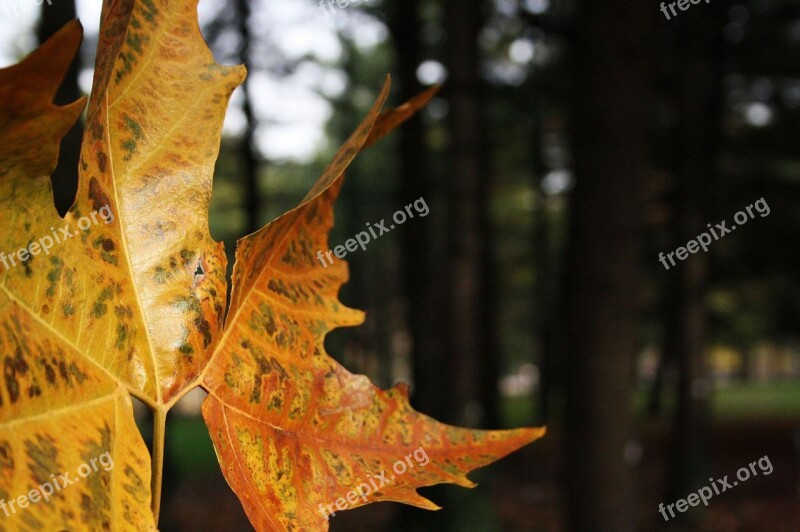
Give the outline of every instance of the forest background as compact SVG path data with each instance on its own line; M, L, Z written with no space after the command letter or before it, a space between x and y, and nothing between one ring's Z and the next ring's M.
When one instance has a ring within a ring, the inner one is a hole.
M474 530L797 529L800 525L800 126L800 4L786 0L712 0L666 21L657 2L542 0L369 0L327 13L311 0L203 0L199 6L202 30L219 62L246 64L251 74L230 105L212 199L211 230L232 255L235 241L296 204L365 113L387 72L394 76L393 103L398 104L432 84L444 84L440 94L419 117L361 156L348 176L338 205L332 245L424 197L430 215L411 219L348 256L352 276L341 295L345 304L368 311L365 326L330 334L327 349L352 371L366 374L383 387L410 382L414 407L443 421L489 429L548 424L547 437L474 477L476 490L448 487L423 490L445 509L436 514L384 503L336 515L331 530ZM188 396L171 416L165 476L163 530L247 530L249 525L221 474L198 410L202 391ZM82 52L57 100L71 102L90 89L100 10L100 0L56 0L0 13L0 66L14 63L76 15L87 30ZM665 523L658 509L766 455L775 468ZM674 250L762 198L771 210L666 271L657 255ZM54 182L57 206L63 213L73 200L81 125L66 137Z

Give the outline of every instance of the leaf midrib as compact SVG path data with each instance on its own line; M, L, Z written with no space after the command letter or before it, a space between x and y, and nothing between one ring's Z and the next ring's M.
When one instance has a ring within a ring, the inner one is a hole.
M136 282L133 276L133 268L131 262L131 255L127 240L126 222L120 211L117 214L120 225L120 237L122 241L122 246L125 251L125 262L127 267L129 279L135 296L139 315L147 341L149 355L152 363L153 373L153 382L155 394L155 403L149 396L144 402L153 409L162 404L162 393L158 366L149 327L149 323L144 315L144 309ZM117 185L113 151L111 146L108 99L107 94L103 97L106 108L105 113L105 134L108 150L108 166L111 173L111 181L115 204L119 210L120 203ZM131 387L126 383L129 389Z

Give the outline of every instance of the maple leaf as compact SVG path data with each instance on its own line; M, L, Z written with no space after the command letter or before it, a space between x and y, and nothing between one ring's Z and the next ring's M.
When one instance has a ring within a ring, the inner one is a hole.
M0 282L0 341L3 347L4 380L0 385L0 495L4 501L31 492L59 472L74 471L103 455L115 459L115 467L97 471L31 512L14 512L12 528L151 529L158 520L166 412L190 390L200 385L210 393L202 408L225 476L258 530L327 530L326 507L392 500L430 509L437 507L416 493L416 488L446 482L471 486L465 475L540 437L545 430L479 431L446 426L411 409L405 384L385 392L340 366L323 349L324 336L333 328L360 324L364 315L339 303L337 293L349 275L344 260L322 269L313 254L326 248L335 202L348 166L361 149L379 139L423 106L435 92L432 88L398 109L380 112L389 91L388 79L374 107L298 207L238 242L230 306L225 320L226 260L222 245L210 239L207 217L213 168L219 149L221 125L230 94L243 78L244 69L217 65L199 34L195 1L124 1L104 3L94 85L88 107L76 200L63 220L54 210L49 177L56 163L58 142L83 107L84 101L59 109L50 103L81 37L78 23L69 25L19 65L1 71L0 195L4 204ZM130 394L142 399L155 413L154 454L152 464L133 420ZM380 474L382 485L364 493L366 480ZM408 470L396 470L404 459Z
M328 514L340 510L334 504L351 508L378 501L397 501L428 509L439 508L416 492L416 488L446 482L472 487L464 473L488 464L543 435L544 429L522 429L511 431L477 431L448 426L416 412L409 405L407 385L403 384L382 392L364 376L353 375L324 352L324 336L336 327L359 325L364 313L342 306L336 295L348 277L347 262L339 260L322 269L315 255L317 249L328 249L328 233L333 224L333 207L346 169L363 146L376 140L427 102L435 90L428 90L405 106L378 116L389 90L388 81L371 111L299 206L238 243L230 311L223 338L203 380L209 395L202 408L226 478L241 500L256 530L327 530ZM421 449L430 463L398 473L394 464Z

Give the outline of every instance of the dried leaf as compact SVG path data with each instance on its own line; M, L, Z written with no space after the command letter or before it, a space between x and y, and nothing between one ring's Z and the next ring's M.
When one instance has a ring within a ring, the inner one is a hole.
M101 40L81 159L81 178L75 215L109 204L120 222L108 227L105 235L92 237L97 256L107 264L102 286L118 285L120 291L107 305L123 304L126 318L118 319L112 344L103 338L88 352L127 384L131 392L154 404L168 403L196 378L205 365L223 319L226 296L226 259L222 244L212 241L207 225L212 179L228 97L244 77L244 68L218 66L198 31L196 1L168 2L136 2L129 0L104 4Z
M3 200L0 245L0 343L4 378L0 383L0 513L6 501L18 501L1 529L153 529L158 511L158 491L151 498L151 464L155 490L160 490L162 424L166 412L182 395L199 384L211 393L202 408L226 476L258 530L326 530L330 508L390 499L434 510L435 505L418 495L415 488L445 482L471 486L466 474L541 436L545 430L478 431L446 426L411 409L404 384L385 392L337 364L324 350L323 339L332 328L361 324L363 313L341 305L336 295L348 276L346 261L324 268L317 262L316 251L325 250L344 173L360 150L378 140L422 107L437 91L432 88L400 108L380 113L389 91L388 80L373 108L299 206L238 243L230 310L225 322L226 261L222 246L210 238L207 219L212 177L228 97L245 75L242 67L224 67L215 63L198 30L195 0L104 2L94 87L89 101L76 201L63 220L54 209L49 176L55 166L59 141L84 107L84 101L60 108L50 103L80 40L80 26L72 23L18 66L0 70L0 196ZM153 464L134 422L130 393L152 407L157 419ZM82 477L45 502L32 499L63 474ZM27 494L37 507L33 513L21 502Z
M83 238L70 239L46 255L40 253L14 268L4 253L0 285L0 348L4 377L0 386L0 530L76 530L87 529L146 530L155 528L150 507L150 459L133 419L131 399L123 386L86 353L113 329L113 312L78 313L81 297L99 298L109 283L97 286L85 272L96 267L91 258L91 238L97 234L89 231ZM0 195L3 199L2 250L14 251L45 235L51 235L50 225L63 225L53 206L49 176L55 165L59 140L78 116L84 101L59 109L50 103L82 36L79 25L72 23L18 66L0 70L0 118L3 122L0 143ZM88 320L81 328L92 335L76 335L75 324ZM48 502L40 498L49 491L56 494ZM105 467L96 466L106 452ZM91 470L85 479L81 476L88 464ZM95 275L102 278L105 271L97 268Z
M303 202L296 208L238 243L231 307L225 332L203 382L210 393L202 408L226 478L240 498L252 523L259 531L327 530L328 513L339 511L335 505L353 508L370 502L390 500L435 510L437 506L417 493L415 488L446 482L472 487L465 473L496 460L543 435L545 429L522 429L510 431L476 431L447 426L414 411L409 405L407 387L402 384L386 392L376 388L366 377L351 374L324 352L323 339L335 327L359 325L364 314L341 305L336 295L348 276L346 261L338 260L325 269L316 258L316 251L328 249L327 235L333 223L333 205L342 183L344 171L365 143L380 136L405 119L432 96L432 90L399 109L378 115L388 93L388 81L371 111ZM423 468L413 456L415 452L431 460ZM404 463L409 467L402 475L398 473Z

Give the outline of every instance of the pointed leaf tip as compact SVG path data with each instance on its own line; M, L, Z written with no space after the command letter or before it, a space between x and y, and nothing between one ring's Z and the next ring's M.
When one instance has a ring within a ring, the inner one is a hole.
M333 207L347 167L378 126L390 130L431 98L436 88L428 90L399 111L379 114L389 88L387 84L368 115L300 205L238 243L234 273L234 285L226 331L203 378L209 394L202 407L226 480L239 497L254 527L259 531L328 530L325 508L341 506L352 491L379 477L381 486L373 485L367 498L347 502L348 509L375 501L396 501L434 510L440 508L415 492L420 487L442 483L475 486L465 475L518 449L544 434L544 428L501 431L480 431L447 426L410 408L408 386L402 382L384 392L363 376L350 373L325 353L324 337L333 328L360 323L361 313L342 306L337 293L349 274L344 260L325 265L318 261L317 250L328 250L328 233L333 223Z

